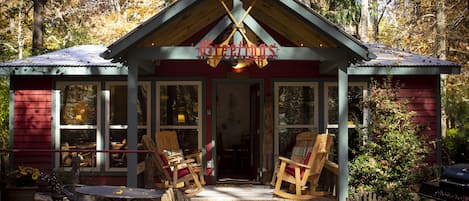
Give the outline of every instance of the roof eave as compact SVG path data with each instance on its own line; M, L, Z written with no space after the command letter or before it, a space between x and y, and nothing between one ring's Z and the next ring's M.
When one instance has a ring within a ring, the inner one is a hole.
M422 65L424 66L409 65L395 66L397 65L379 66L353 65L355 66L350 66L347 70L347 75L429 75L452 74L459 74L461 71L461 65Z
M109 76L116 75L128 75L128 68L119 64L115 65L73 65L67 66L63 65L49 66L44 65L40 66L10 65L12 66L0 66L0 75L8 75L33 76L38 75L45 76L43 75L57 76L61 76L65 75L70 76L80 76L101 75L105 75Z

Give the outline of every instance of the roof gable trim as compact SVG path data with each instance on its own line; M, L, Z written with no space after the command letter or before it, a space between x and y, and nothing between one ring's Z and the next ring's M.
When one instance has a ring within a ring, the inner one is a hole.
M201 2L197 0L187 0L185 1L178 1L173 4L169 8L165 9L142 24L109 46L107 51L100 55L106 59L110 59L115 57L125 51L129 47L135 44L143 38L172 18L181 13L186 9Z
M373 54L367 50L367 48L359 41L350 36L350 37L345 33L341 31L338 27L331 23L330 23L324 18L320 16L316 15L304 6L300 4L295 1L289 0L279 0L280 3L286 8L291 10L307 21L314 25L325 34L330 36L342 45L352 51L363 59L365 60L369 60L373 58Z

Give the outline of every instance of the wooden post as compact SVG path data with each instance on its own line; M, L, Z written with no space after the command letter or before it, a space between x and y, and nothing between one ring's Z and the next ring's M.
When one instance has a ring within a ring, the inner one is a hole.
M73 154L72 159L72 163L71 178L71 182L73 185L74 186L79 183L80 167L80 161L78 155L79 154Z
M145 159L145 165L144 178L144 182L145 188L153 188L155 187L154 180L154 174L155 170L154 167L153 162L150 155L148 153Z

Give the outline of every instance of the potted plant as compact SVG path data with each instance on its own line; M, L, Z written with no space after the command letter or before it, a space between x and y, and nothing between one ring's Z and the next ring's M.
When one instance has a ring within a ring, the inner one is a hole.
M32 167L28 167L20 165L18 168L8 173L8 183L6 188L7 200L12 201L16 201L16 200L20 201L33 200L34 194L38 189L37 183L40 178L41 174L40 170L36 168Z

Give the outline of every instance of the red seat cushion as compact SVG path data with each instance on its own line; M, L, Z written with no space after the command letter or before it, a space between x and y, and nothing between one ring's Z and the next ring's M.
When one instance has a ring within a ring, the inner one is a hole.
M285 172L292 176L295 176L295 165L291 164L287 166L286 165ZM304 160L303 164L308 164L311 154L311 152L308 152ZM304 167L300 167L300 177L303 178L305 170L305 168Z
M190 172L188 168L186 168L178 170L178 178L180 178L185 176L189 174L190 174ZM169 162L166 156L167 155L161 154L160 153L160 157L164 165L167 166L169 165ZM168 168L165 168L170 176L172 177L173 172L172 172L171 168L167 167Z

